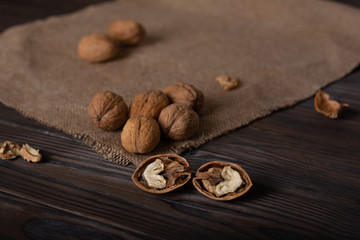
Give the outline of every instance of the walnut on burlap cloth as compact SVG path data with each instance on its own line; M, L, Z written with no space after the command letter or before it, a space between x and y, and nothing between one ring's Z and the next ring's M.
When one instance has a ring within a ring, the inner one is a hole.
M200 113L201 129L197 135L185 141L163 141L151 154L176 152L197 147L215 137L242 126L277 109L289 106L312 95L315 91L350 72L360 62L360 11L347 6L331 2L310 0L228 0L224 1L210 0L172 1L162 0L123 0L89 7L72 14L54 17L10 28L0 36L0 101L28 116L83 140L108 159L121 164L133 163L138 164L147 155L131 155L121 147L120 137L121 131L106 132L96 128L87 115L87 107L94 94L99 91L110 90L123 96L128 105L134 96L148 89L160 89L178 81L186 82L194 85L203 91L206 99L204 107ZM142 23L149 33L143 44L133 48L124 48L121 55L115 60L100 64L90 64L80 59L77 54L77 45L82 36L96 32L105 32L109 23L120 18L133 19ZM241 86L236 90L225 92L213 78L224 73L241 79Z

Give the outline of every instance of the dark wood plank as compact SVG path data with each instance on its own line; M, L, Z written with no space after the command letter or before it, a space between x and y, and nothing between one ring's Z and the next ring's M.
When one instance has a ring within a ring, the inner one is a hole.
M345 239L360 239L360 165L360 69L325 89L334 98L350 104L350 111L341 118L336 120L326 118L314 111L312 98L307 100L292 108L282 110L226 135L215 139L202 147L184 154L192 166L193 173L202 164L211 160L221 160L235 162L244 167L252 178L254 186L243 198L230 202L217 202L206 198L197 192L190 183L178 192L162 195L154 195L143 192L134 185L130 177L136 166L121 166L108 162L80 141L57 130L40 124L0 104L0 141L8 139L18 143L26 142L42 151L46 162L39 164L28 164L20 158L12 161L0 161L0 239L21 239L26 236L32 239L76 238L91 239L117 239L121 238L162 239L182 238L199 239ZM7 21L11 24L19 23L8 16L19 14L25 11L28 17L26 21L54 14L53 5L44 1L1 1L0 13L6 11L5 15L0 14L0 23L3 29ZM56 11L60 13L94 2L77 0L74 4L67 0ZM26 10L18 10L16 6L25 7L34 4ZM29 9L45 9L38 14ZM54 231L59 234L53 236Z

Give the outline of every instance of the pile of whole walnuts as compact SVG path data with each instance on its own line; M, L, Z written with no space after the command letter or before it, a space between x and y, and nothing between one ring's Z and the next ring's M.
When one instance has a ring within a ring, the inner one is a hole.
M191 137L198 131L200 122L197 112L202 108L204 101L204 97L203 93L192 85L180 82L168 86L161 90L148 90L134 97L130 104L129 111L127 106L122 97L110 91L100 92L96 93L89 105L88 109L88 113L95 125L104 130L109 131L117 130L123 126L121 134L121 142L124 149L131 153L150 153L159 143L162 135L166 138L177 140L182 140Z

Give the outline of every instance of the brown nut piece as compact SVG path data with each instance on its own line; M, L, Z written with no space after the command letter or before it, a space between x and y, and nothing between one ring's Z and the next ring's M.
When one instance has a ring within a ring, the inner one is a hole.
M143 161L137 168L133 174L132 177L133 182L141 189L148 192L157 194L161 194L169 192L179 188L184 185L190 180L191 176L191 169L189 164L186 159L178 155L174 154L161 154L159 155L151 156Z
M156 91L149 90L134 97L134 98L131 103L130 108L130 117L139 116L147 116L151 117L157 120L162 109L169 105L169 100L167 96L161 91L158 90Z
M205 164L200 167L197 172L193 180L193 184L198 191L204 195L212 199L216 200L225 201L234 199L239 197L246 193L252 186L252 183L249 176L245 170L238 165L233 163L218 161L213 161Z
M126 45L136 45L141 42L144 38L146 34L146 32L143 26L137 22L130 20L118 20L109 25L108 29L108 33L111 38L120 43Z
M161 111L158 121L161 128L166 137L169 137L174 140L182 140L190 137L194 135L198 131L200 123L199 117L197 113L193 109L188 106L179 103L175 103L168 106Z
M339 115L349 107L349 105L345 103L343 104L338 102L334 100L330 100L330 95L320 90L319 90L315 96L314 101L314 106L316 111L330 118L338 118Z
M82 38L78 45L78 53L81 58L86 61L93 63L97 62L101 62L109 60L113 58L117 55L119 50L117 46L107 35L100 33L95 33L86 36Z
M121 127L125 123L127 116L127 106L122 97L114 93L109 91L99 92L95 94L90 103L88 107L88 114L93 121L99 128L110 131L115 130Z
M23 144L21 149L20 150L20 154L23 158L25 160L28 162L40 162L42 158L42 156L39 152L39 150L37 150L31 147L27 144Z
M126 123L121 134L121 139L122 145L128 152L133 153L148 153L152 151L156 147L160 141L160 129L158 123L153 118L142 116L137 116L129 119Z
M196 111L198 111L203 107L204 101L204 96L202 92L193 86L192 85L180 82L178 82L174 84L166 87L162 90L169 98L172 103L181 103L187 105L191 107Z
M215 82L216 81L222 86L225 91L228 91L237 88L239 85L239 81L235 78L230 76L222 75L224 76L219 76L215 78Z
M0 158L6 160L13 159L19 156L20 154L20 146L17 144L15 144L10 141L6 141L0 145Z

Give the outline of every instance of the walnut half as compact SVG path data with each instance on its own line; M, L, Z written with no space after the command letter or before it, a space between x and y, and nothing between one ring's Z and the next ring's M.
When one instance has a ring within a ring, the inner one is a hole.
M143 161L137 168L132 176L132 179L136 186L148 192L158 194L166 193L174 190L182 186L191 179L191 175L190 166L186 160L180 156L175 154L162 154L158 155L152 156Z
M31 147L27 144L23 144L21 149L20 150L20 155L28 162L40 162L42 158L42 156L39 152L39 150L37 150Z
M1 144L0 149L0 158L6 160L13 159L19 156L20 154L20 146L17 144L15 144L10 141L5 141L5 142Z
M200 167L197 172L193 180L193 184L198 191L204 195L212 199L217 200L225 201L234 199L241 196L247 192L251 188L252 184L249 176L245 170L238 165L233 163L217 161L213 161L205 164Z

